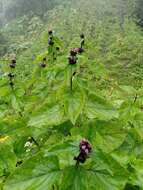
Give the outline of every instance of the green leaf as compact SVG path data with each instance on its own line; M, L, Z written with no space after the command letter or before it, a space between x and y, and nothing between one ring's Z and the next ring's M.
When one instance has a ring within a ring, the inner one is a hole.
M120 121L105 122L101 121L97 121L95 124L96 130L96 136L94 140L95 145L101 149L105 152L109 153L116 149L123 143L125 139L127 134L123 128L124 124Z
M104 99L97 96L93 94L90 94L88 98L88 102L87 100L85 111L88 118L92 119L97 118L101 120L107 120L107 121L112 119L114 118L118 118L119 115L117 111L111 104L107 103Z
M3 137L1 137L0 140L0 176L1 176L5 175L6 177L9 173L13 172L14 168L15 170L16 161L17 159L15 153L14 155L13 147L11 143L11 139L7 136Z
M30 135L30 131L28 127L26 126L27 122L23 119L20 120L11 120L7 122L3 123L5 122L0 122L0 126L1 130L0 131L0 135L8 135L14 139L14 140L18 140L16 139L18 135L21 139L22 136L28 136Z
M57 125L61 123L62 123L64 117L63 110L59 107L61 106L57 105L53 107L48 109L46 112L42 113L41 113L38 115L34 116L29 120L28 125L29 126L37 126L39 127L45 125L49 126L52 125Z
M20 111L20 109L18 99L15 95L16 94L11 94L11 104L13 109L19 111Z
M28 137L24 136L20 136L19 138L17 137L15 141L13 147L14 145L14 151L18 158L19 157L23 159L23 154L25 153L25 149L24 146L27 141Z
M75 91L69 92L66 93L64 97L65 107L65 111L68 117L74 126L76 122L76 121L81 113L82 113L83 107L84 109L85 97L82 91L78 90L79 91L75 90Z
M135 159L131 165L133 169L133 171L131 173L130 179L133 185L137 185L143 189L143 179L142 181L143 177L143 160L141 159L136 159L136 161Z
M7 180L4 186L4 190L44 190L51 190L52 186L58 181L60 173L58 161L57 157L53 156L49 157L43 157L45 156L41 153L33 157L28 160L11 175Z
M62 187L59 189L64 190L87 190L88 184L87 176L86 171L84 168L80 167L77 168L76 166L70 166L72 167L68 167L64 169L62 180L62 183L60 187Z
M122 190L125 185L126 181L127 183L127 178L128 174L126 170L120 166L120 164L116 161L108 154L103 153L100 151L96 151L91 155L92 159L91 166L91 169L88 170L88 177L89 190L95 189L96 190Z

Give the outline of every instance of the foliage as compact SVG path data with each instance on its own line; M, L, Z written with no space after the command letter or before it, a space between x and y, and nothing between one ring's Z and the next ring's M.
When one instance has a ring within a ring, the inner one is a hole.
M138 19L138 24L143 27L143 11L142 13L143 1L141 0L136 0L137 4L136 2L136 7L135 12Z
M130 17L132 10L128 3L123 8L119 1L109 5L109 0L103 1L90 0L83 3L83 0L77 1L73 0L54 9L46 13L42 19L37 16L32 16L26 15L18 19L13 21L3 28L0 39L2 44L6 45L7 49L0 61L0 190L104 190L143 190L143 131L142 127L143 121L143 94L142 80L143 76L142 67L143 53L142 55L143 38L141 30Z
M89 46L85 45L83 54L77 55L78 59L76 64L70 65L64 50L64 44L56 36L52 37L54 44L49 43L47 50L37 57L34 62L35 66L29 78L19 75L17 63L15 68L9 68L9 63L5 62L2 67L2 73L0 83L0 101L1 105L0 116L0 146L1 150L0 163L0 179L1 189L6 190L25 190L32 189L36 190L45 189L59 189L63 190L72 189L76 190L81 189L122 190L127 189L130 184L130 189L135 187L143 189L142 176L142 165L143 161L142 152L142 116L142 88L138 89L128 86L116 85L112 91L112 85L104 92L97 83L101 80L105 81L108 76L107 70L94 59L86 59L90 56ZM79 142L85 138L91 142L92 150L88 158L83 164L77 163L74 159L79 153ZM95 81L93 70L98 77ZM45 63L45 66L41 65L41 61ZM49 34L46 41L51 37Z

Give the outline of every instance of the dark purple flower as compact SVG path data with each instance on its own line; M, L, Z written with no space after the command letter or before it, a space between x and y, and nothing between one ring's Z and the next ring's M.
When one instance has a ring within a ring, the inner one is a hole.
M81 153L76 157L74 157L74 161L75 160L79 163L84 163L86 160L86 155L82 153Z
M82 152L88 156L89 152L90 154L92 149L90 144L89 141L88 141L85 139L81 141L79 147L81 152Z
M78 53L80 54L84 52L84 49L82 48L78 48Z
M77 62L77 57L73 56L71 56L67 59L69 59L69 64L71 65L75 65Z
M77 53L76 49L72 49L70 52L71 57L72 56L76 56L77 54Z
M84 163L89 156L90 152L91 154L92 149L91 145L88 140L84 139L80 142L79 146L80 152L78 156L73 158L75 159L74 160L78 161L77 162L77 164L82 163Z

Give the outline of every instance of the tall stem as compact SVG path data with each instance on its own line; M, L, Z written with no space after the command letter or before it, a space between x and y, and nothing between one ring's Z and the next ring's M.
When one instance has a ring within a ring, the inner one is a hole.
M73 86L72 81L73 76L72 71L72 64L71 66L70 79L70 88L72 92L72 84Z

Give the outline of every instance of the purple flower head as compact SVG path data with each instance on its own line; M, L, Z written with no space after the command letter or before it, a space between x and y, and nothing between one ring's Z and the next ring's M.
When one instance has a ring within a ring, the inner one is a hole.
M80 152L81 152L88 156L89 152L90 154L92 149L91 146L91 145L88 140L84 139L80 142L79 149L80 147Z
M69 64L71 65L75 65L77 62L77 57L71 56L67 59L69 59Z
M77 54L77 53L76 49L72 49L70 52L71 57L72 56L76 56Z
M78 48L78 53L80 54L84 52L84 49L82 48Z
M80 151L78 156L77 157L73 157L75 158L73 159L77 161L76 165L80 164L78 163L83 163L87 160L90 153L91 153L92 149L91 145L88 140L84 139L80 142L79 147Z

